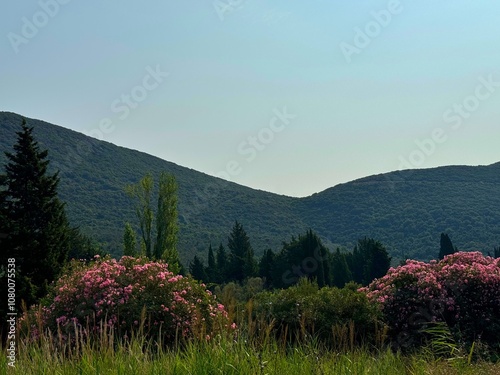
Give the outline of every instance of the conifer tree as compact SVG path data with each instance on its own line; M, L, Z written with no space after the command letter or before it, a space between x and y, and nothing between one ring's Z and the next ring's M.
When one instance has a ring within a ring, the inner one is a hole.
M217 283L217 272L218 274L216 259L215 261L215 256L211 245L210 243L208 254L208 264L206 270L206 271L208 282L213 283Z
M28 127L24 119L20 130L17 134L17 142L13 147L14 153L5 152L8 161L5 167L5 174L1 179L2 184L0 201L3 226L2 230L9 234L5 239L5 250L4 254L5 258L15 258L18 302L23 298L28 305L35 303L46 294L48 284L56 278L67 259L71 229L68 223L63 204L56 195L59 181L58 172L52 175L48 171L49 163L47 150L41 151L38 144L33 135L33 127Z
M344 287L344 285L352 280L352 276L351 272L347 263L346 256L345 254L341 252L338 247L333 256L332 263L332 271L333 277L332 284L337 287L340 288Z
M189 267L189 271L194 279L195 279L202 282L207 282L207 275L205 271L205 267L202 260L200 260L198 256L195 255L192 262L190 263Z
M264 254L260 260L259 265L259 276L265 280L265 287L270 288L273 284L273 276L276 256L272 250L268 249Z
M440 247L439 256L438 256L440 260L442 259L447 255L449 255L455 253L457 249L453 246L452 242L448 234L442 233L441 232L440 243Z
M256 272L256 264L253 250L251 246L249 238L241 224L236 221L233 227L229 238L228 239L228 248L230 249L229 260L229 269L231 280L242 282L247 278L255 276Z
M221 242L218 248L216 254L217 271L216 280L217 283L220 284L224 283L228 281L228 260L227 253L224 247Z

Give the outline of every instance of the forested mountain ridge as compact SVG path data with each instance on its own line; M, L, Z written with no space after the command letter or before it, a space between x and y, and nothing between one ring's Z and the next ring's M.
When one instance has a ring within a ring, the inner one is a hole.
M124 191L125 184L136 182L149 170L156 178L162 170L174 174L179 184L179 252L184 262L196 255L206 256L209 244L226 243L230 229L236 219L244 225L258 257L268 248L280 250L282 242L311 228L330 246L344 246L350 249L360 237L369 236L382 241L395 258L403 256L425 259L437 257L440 232L448 232L459 249L489 251L500 244L500 163L478 167L454 166L429 169L401 171L367 177L336 186L306 198L293 198L253 189L219 179L138 151L128 149L95 139L65 128L29 118L28 125L35 127L34 134L42 148L47 148L52 165L60 170L61 181L59 191L60 198L67 203L67 210L70 221L101 242L106 242L113 255L120 255L124 223L128 221L136 223L133 204ZM0 111L0 165L5 163L4 151L10 151L16 139L15 132L19 130L22 116Z

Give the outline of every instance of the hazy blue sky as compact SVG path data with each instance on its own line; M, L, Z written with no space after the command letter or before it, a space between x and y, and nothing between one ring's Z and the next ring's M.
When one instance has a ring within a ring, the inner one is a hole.
M306 1L220 0L102 1L28 0L2 4L0 15L0 109L43 120L95 136L115 144L143 151L173 162L255 188L293 196L305 196L343 182L373 174L414 167L420 168L454 164L479 165L500 161L500 29L498 1L432 0L407 1L315 0Z

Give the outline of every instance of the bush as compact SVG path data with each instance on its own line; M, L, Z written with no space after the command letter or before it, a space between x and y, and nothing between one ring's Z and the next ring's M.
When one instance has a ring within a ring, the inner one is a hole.
M77 328L89 334L97 333L111 329L119 337L127 337L140 329L148 338L161 339L166 343L173 342L176 338L209 337L220 327L217 323L222 321L222 326L228 326L227 314L223 305L217 303L214 296L203 285L189 278L174 274L168 270L167 264L160 262L151 262L144 258L122 257L120 261L108 258L101 259L98 255L95 260L88 265L74 260L67 270L67 274L59 279L54 286L52 295L48 298L50 305L41 310L32 310L32 314L42 311L42 322L44 327L55 333L60 329L64 335L70 334Z
M317 284L301 279L298 285L279 291L262 293L257 296L255 311L257 316L265 316L268 321L275 323L278 335L287 334L287 339L314 337L326 344L337 346L342 342L351 346L371 343L375 342L380 313L376 305L370 303L366 295L357 291L359 285L352 283L341 289L334 287L324 287L319 289Z
M391 335L395 344L404 347L414 347L423 343L426 337L424 332L431 323L445 322L457 342L463 342L469 348L474 341L481 340L495 350L499 350L500 324L500 260L484 256L478 252L459 252L447 256L439 262L433 261L426 263L408 260L405 265L395 268L391 268L385 276L372 282L368 287L362 289L371 301L376 301L381 305L385 322L389 325Z

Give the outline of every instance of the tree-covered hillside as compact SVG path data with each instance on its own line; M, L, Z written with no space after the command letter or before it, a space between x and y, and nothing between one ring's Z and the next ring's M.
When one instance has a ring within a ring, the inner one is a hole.
M136 222L133 203L124 192L125 185L138 182L147 172L151 172L156 180L162 171L175 175L179 188L179 253L186 264L196 254L205 259L211 242L215 249L220 242L227 244L227 238L235 219L244 225L257 256L262 255L266 249L280 250L283 241L289 241L291 236L306 232L311 227L333 251L333 246L344 246L351 250L358 239L368 236L382 241L395 260L403 256L425 259L437 257L441 232L447 232L460 250L492 251L500 242L500 163L485 167L446 167L423 170L403 171L368 177L334 187L306 198L293 198L256 190L210 176L160 159L147 154L117 146L43 121L28 119L28 125L35 127L34 135L42 148L48 148L52 167L60 169L60 198L67 203L68 216L73 225L79 225L82 231L107 244L107 249L116 256L121 254L125 221ZM15 132L19 130L23 117L14 113L0 112L0 166L5 164L4 151L9 151L15 142Z
M42 149L48 149L52 166L60 169L59 197L67 203L68 217L73 225L79 225L82 231L107 244L107 249L114 255L120 255L125 222L137 223L133 201L125 194L125 186L139 181L148 171L157 179L162 171L175 175L179 188L179 251L185 263L198 253L205 257L209 243L226 242L231 227L236 219L243 223L258 254L268 247L277 248L282 241L294 234L303 232L308 228L295 213L294 204L297 199L255 190L229 182L165 161L153 156L92 138L71 130L34 119L27 119L28 125L34 127L34 134ZM15 132L19 131L22 120L20 115L0 111L0 165L2 169L5 161L4 151L10 151L16 140Z

